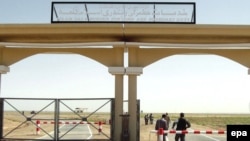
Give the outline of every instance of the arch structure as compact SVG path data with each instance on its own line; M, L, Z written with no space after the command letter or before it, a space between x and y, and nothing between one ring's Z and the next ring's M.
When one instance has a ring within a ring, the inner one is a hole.
M180 24L158 24L108 23L87 23L85 24L0 24L0 73L3 74L9 72L9 66L23 59L36 54L45 53L73 53L83 55L97 61L107 67L109 71L115 78L115 133L114 140L120 140L122 120L120 116L123 114L123 81L124 75L128 75L128 103L129 124L130 140L136 141L139 137L136 117L137 81L137 76L142 74L143 68L163 58L177 54L213 54L225 57L237 62L248 68L250 67L250 26L242 25L202 25ZM124 53L128 52L128 66L124 67Z

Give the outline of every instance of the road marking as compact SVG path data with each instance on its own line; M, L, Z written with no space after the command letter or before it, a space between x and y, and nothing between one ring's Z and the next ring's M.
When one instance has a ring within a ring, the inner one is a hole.
M92 137L92 132L89 126L90 125L87 125L90 135L87 139L91 139Z

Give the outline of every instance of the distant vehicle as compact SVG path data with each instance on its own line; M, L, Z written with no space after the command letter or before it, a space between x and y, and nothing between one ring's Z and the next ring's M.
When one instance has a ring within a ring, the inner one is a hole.
M88 108L75 108L75 112L77 113L81 113L86 112Z
M31 111L30 114L36 114L36 112L35 111Z

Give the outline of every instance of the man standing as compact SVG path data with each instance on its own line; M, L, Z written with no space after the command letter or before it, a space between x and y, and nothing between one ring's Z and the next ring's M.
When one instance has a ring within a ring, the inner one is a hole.
M163 128L163 130L167 130L167 126L166 119L165 120L166 116L167 115L163 114L161 119L159 119L156 121L155 130L160 130L158 129ZM166 141L166 135L168 135L164 133L163 136L163 141ZM157 137L159 137L158 135Z
M148 125L148 120L149 118L147 113L144 117L145 123L145 125Z
M167 128L168 131L169 127L171 121L169 116L167 112L166 114L166 118Z
M178 121L174 122L173 126L172 127L173 130L176 124L177 124L177 126L176 130L186 130L186 129L191 127L191 126L190 122L185 119L184 117L184 113L180 113L180 119L179 117ZM176 134L175 137L175 141L178 141L180 138L180 141L185 141L185 134Z
M154 118L152 112L149 116L150 122L150 124L154 124L153 123Z

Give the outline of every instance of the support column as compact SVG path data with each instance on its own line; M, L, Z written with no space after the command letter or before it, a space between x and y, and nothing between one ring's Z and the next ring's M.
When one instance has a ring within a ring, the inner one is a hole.
M2 65L0 65L0 97L1 95L1 74L7 74L5 73L9 72L9 67Z
M129 67L127 68L126 69L126 73L128 76L128 105L129 123L129 127L130 141L139 141L139 130L140 130L138 126L139 123L137 123L137 75L143 74L142 73L142 68L140 67Z
M3 139L3 125L4 115L3 117L4 113L4 101L1 97L0 100L0 140ZM0 98L1 96L1 74L7 74L5 73L9 72L9 67L1 65L0 66Z
M115 75L115 111L113 112L115 112L114 116L115 114L114 121L115 119L114 128L114 136L113 140L116 141L120 141L122 129L122 119L120 115L124 114L123 113L123 82L125 70L124 67L109 67L109 73L112 73L110 74Z

